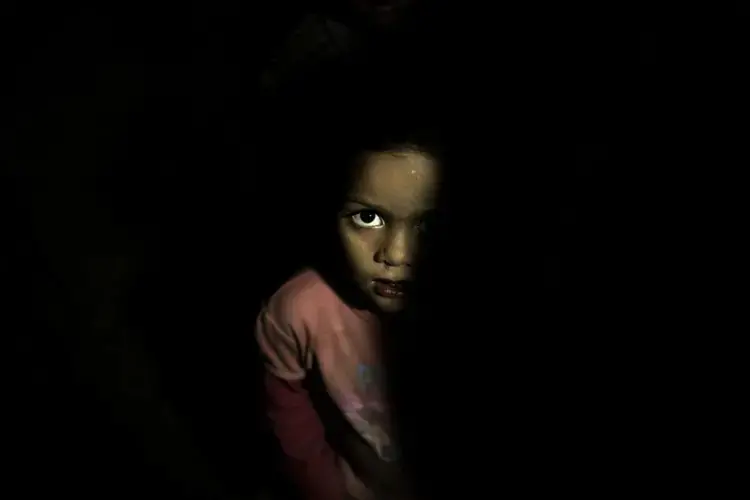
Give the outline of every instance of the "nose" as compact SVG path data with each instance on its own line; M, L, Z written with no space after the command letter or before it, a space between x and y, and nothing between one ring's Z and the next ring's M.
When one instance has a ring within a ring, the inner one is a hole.
M390 267L411 266L412 260L414 249L414 238L406 228L400 228L389 231L375 256L378 263L382 263Z

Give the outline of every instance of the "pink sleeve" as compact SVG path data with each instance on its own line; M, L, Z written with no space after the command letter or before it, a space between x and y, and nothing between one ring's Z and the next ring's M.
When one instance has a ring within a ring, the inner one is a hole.
M266 370L279 378L286 380L302 380L309 365L308 360L311 356L306 332L298 332L299 328L295 328L291 321L278 321L267 308L264 308L258 316L255 333Z
M265 370L264 383L267 399L266 412L284 456L287 471L301 490L305 500L344 500L346 493L344 478L335 453L326 440L324 427L302 383L311 356L306 335L297 333L288 325L282 327L265 308L259 316L256 326L256 335L264 361Z
M336 455L325 439L325 431L322 423L311 402L308 394L300 381L284 381L267 372L265 376L265 386L269 401L267 410L274 432L283 452L287 472L300 489L304 500L344 500L346 496L345 480Z

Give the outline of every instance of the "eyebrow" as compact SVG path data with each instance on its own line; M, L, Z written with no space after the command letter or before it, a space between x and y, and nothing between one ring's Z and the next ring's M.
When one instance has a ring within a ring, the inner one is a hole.
M388 215L393 215L391 211L379 205L360 198L348 198L345 203L350 203L359 205L373 209L383 214ZM425 215L425 214L429 214L435 211L435 208L430 208L421 213L416 216L421 217Z
M374 203L372 203L366 200L358 198L348 198L346 203L351 203L360 205L368 207L376 210L385 214L390 214L390 211L386 209L386 208Z

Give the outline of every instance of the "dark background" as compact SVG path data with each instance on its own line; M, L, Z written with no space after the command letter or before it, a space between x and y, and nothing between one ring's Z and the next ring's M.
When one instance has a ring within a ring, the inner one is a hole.
M2 284L6 290L2 329L8 348L5 442L13 498L38 497L51 492L82 497L129 498L142 495L176 498L252 497L274 480L257 410L257 371L251 328L261 300L302 262L303 255L286 257L297 240L280 225L296 210L277 174L266 169L261 144L263 97L258 84L263 66L310 6L286 2L208 2L110 2L105 6L12 4L2 17L8 80L16 87L4 106L3 167L0 194L3 206ZM721 105L694 97L699 77L725 75L722 63L745 37L737 28L748 13L735 6L714 19L703 12L635 7L537 6L485 14L449 5L429 20L434 38L418 40L442 66L446 113L454 113L453 150L464 167L452 177L447 202L453 211L443 249L424 265L432 285L416 308L411 338L399 343L401 384L397 399L419 481L478 497L488 488L563 487L595 494L589 475L631 485L650 476L637 466L623 466L654 425L649 416L665 405L663 394L644 380L661 380L655 359L667 340L646 336L641 319L662 306L656 289L668 294L667 250L652 251L665 228L644 213L673 165L707 152L693 142L698 111ZM645 294L637 279L647 277L653 284Z

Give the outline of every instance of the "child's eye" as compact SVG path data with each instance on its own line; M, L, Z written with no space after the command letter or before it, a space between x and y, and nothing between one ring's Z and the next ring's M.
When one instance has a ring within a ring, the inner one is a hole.
M360 227L367 228L378 228L384 226L384 221L375 211L371 210L363 210L358 212L351 217L354 224Z

